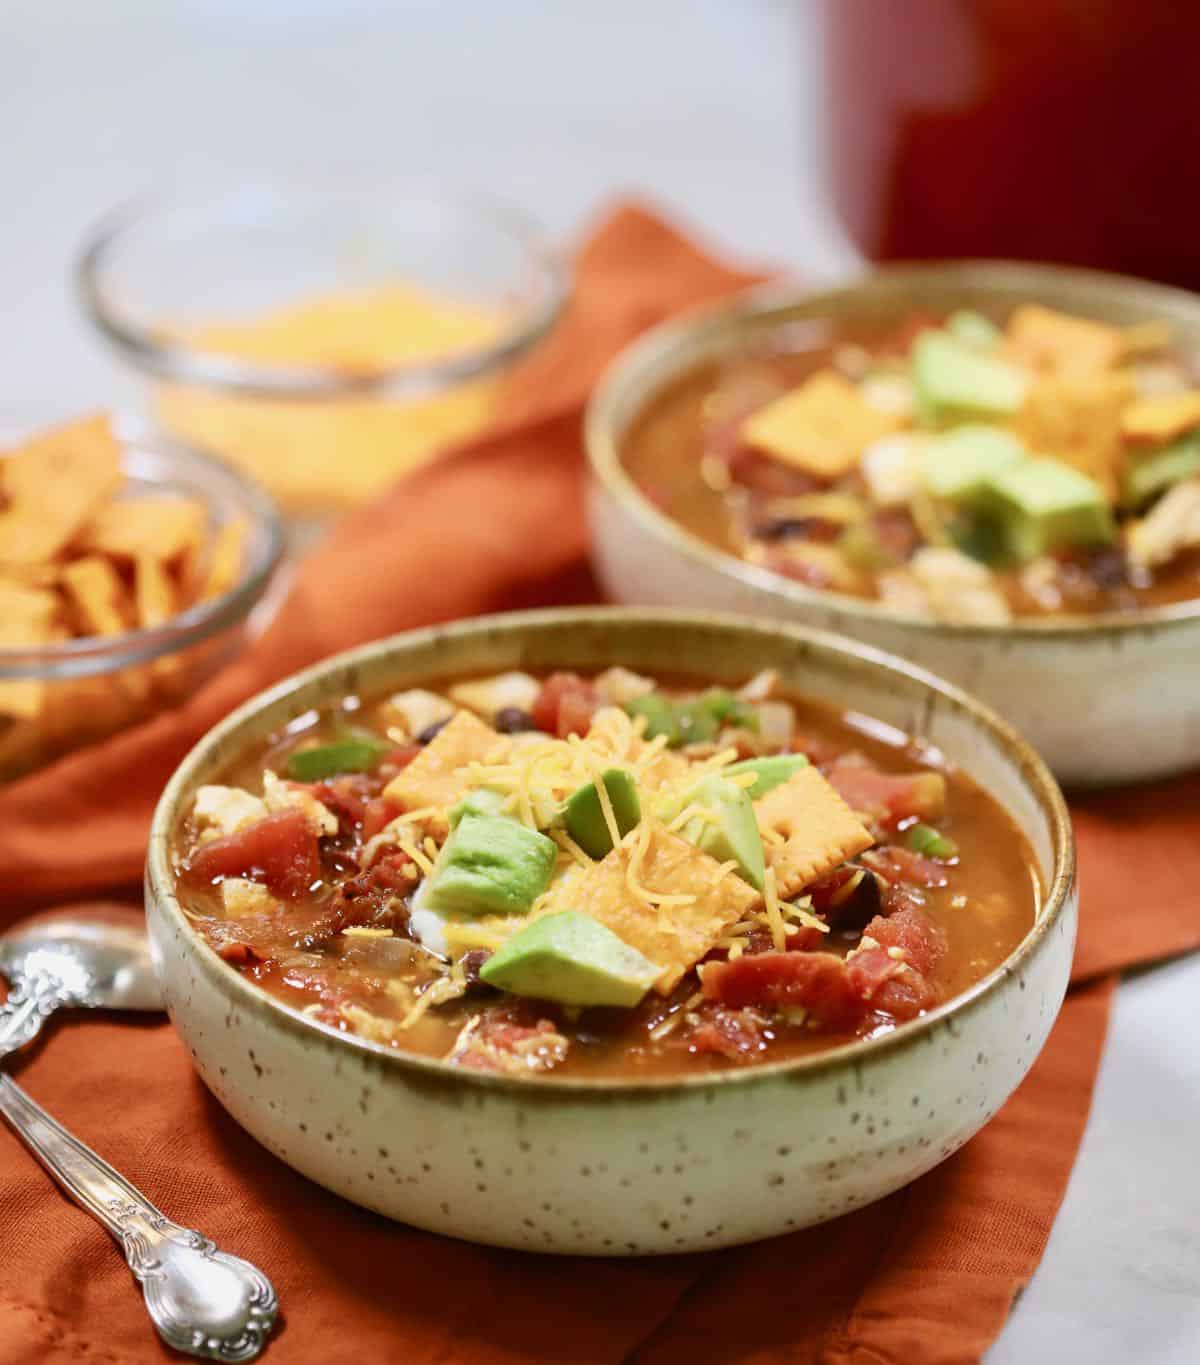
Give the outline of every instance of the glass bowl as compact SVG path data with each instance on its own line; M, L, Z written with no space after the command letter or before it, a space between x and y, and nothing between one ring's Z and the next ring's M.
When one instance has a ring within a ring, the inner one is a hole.
M271 500L258 486L219 461L151 431L136 418L118 414L111 421L120 446L123 483L119 496L174 494L196 500L207 509L209 539L232 522L245 526L236 579L224 593L199 601L160 624L115 634L79 637L36 648L0 648L0 684L31 680L41 684L37 714L20 717L0 711L0 782L9 781L76 748L92 743L183 701L262 631L278 603L284 540L280 520ZM0 461L5 448L57 422L8 412L0 414Z
M437 450L475 433L490 417L504 372L548 331L561 312L568 290L567 271L535 225L517 210L485 196L424 188L340 186L328 188L262 183L134 201L112 211L91 231L78 260L77 284L84 313L120 357L150 379L150 410L164 427L245 467L276 494L288 512L319 519L370 496Z

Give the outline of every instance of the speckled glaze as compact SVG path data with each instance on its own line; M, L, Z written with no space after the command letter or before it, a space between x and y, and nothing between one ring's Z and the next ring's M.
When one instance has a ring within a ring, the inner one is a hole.
M1040 759L1006 726L972 699L899 661L808 630L708 615L595 608L510 615L413 633L330 660L248 703L208 735L185 760L161 797L150 837L146 902L155 960L172 1020L206 1084L237 1121L286 1163L350 1200L419 1227L478 1242L565 1254L651 1254L721 1247L812 1225L873 1201L917 1177L961 1146L997 1111L1037 1057L1062 1001L1073 947L1077 908L1071 828L1060 793ZM460 673L514 668L595 670L617 662L648 671L683 671L734 683L767 666L776 667L789 687L893 725L934 745L992 791L1031 838L1046 889L1040 919L1005 965L956 1000L884 1037L810 1058L673 1082L524 1081L456 1069L338 1033L267 996L217 958L184 917L175 896L167 840L196 789L245 746L309 709L356 690L369 694Z
M844 321L896 318L913 309L938 313L965 306L1007 310L1029 300L1121 324L1157 319L1168 321L1183 344L1200 349L1200 296L1114 275L1022 264L960 262L887 268L849 286L821 293L763 290L650 331L619 357L595 394L586 422L591 473L589 504L596 569L610 596L623 603L712 608L792 620L834 631L913 660L991 703L1030 739L1065 785L1084 786L1161 777L1200 764L1200 600L1141 611L1019 621L1004 627L952 626L903 618L874 602L817 591L718 551L654 508L623 471L618 452L630 423L662 387L706 360L736 352L785 326L820 328Z

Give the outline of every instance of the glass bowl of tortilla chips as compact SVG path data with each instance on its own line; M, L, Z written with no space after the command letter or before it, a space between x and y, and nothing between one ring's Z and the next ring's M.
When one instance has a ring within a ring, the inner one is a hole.
M267 494L223 463L146 430L135 420L100 413L52 425L9 414L0 415L0 781L8 781L169 708L179 706L263 628L275 605L283 543L280 520Z
M538 229L518 210L484 196L374 184L319 187L256 182L126 204L103 219L85 244L78 265L79 294L85 314L119 356L148 378L150 415L165 429L248 470L297 521L322 522L383 490L400 475L481 430L498 412L507 372L554 324L567 297L567 271Z

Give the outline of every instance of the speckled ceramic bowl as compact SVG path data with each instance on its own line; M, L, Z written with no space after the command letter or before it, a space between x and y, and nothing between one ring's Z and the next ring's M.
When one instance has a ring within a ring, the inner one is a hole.
M1089 785L1160 777L1200 764L1200 712L1195 681L1200 669L1200 600L1131 612L1021 620L1004 627L956 626L906 619L875 602L812 589L717 549L660 512L634 484L621 465L621 445L632 422L663 388L701 363L743 350L786 327L812 330L816 344L846 322L886 322L914 310L938 313L969 306L1002 316L1031 298L1057 309L1123 324L1163 318L1184 345L1200 352L1200 296L1115 275L1023 264L961 263L890 267L845 287L815 294L770 288L651 330L618 358L594 396L587 418L587 443L591 467L590 509L595 565L610 597L627 604L707 607L791 620L839 632L911 659L988 700L1032 741L1064 784Z
M162 795L150 837L146 907L156 963L170 1015L206 1084L239 1123L285 1162L346 1198L416 1226L479 1242L557 1253L640 1254L712 1248L757 1239L820 1222L879 1198L919 1176L966 1142L1000 1107L1037 1057L1061 1003L1068 977L1077 912L1070 824L1060 793L1040 759L979 703L896 660L807 630L697 614L578 609L490 618L398 637L328 661L248 703L209 734L187 757ZM513 668L595 670L616 663L650 671L684 671L732 683L770 665L797 691L877 718L931 743L992 791L1030 836L1046 889L1040 918L1007 962L961 997L884 1037L808 1058L676 1081L523 1080L462 1070L335 1032L263 993L219 959L183 916L173 888L168 840L198 785L213 778L233 754L309 709L356 690L369 694L450 675Z

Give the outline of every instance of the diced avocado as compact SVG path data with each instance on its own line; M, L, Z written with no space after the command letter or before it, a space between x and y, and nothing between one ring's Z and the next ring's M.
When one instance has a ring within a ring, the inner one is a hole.
M965 555L991 568L1002 568L1010 562L1012 556L1005 520L994 510L964 507L947 525L946 530L953 545Z
M757 713L752 705L726 689L713 688L688 701L680 703L680 728L683 743L704 742L714 739L722 727L741 728L757 731L759 723Z
M688 700L675 701L655 693L633 699L625 704L624 710L632 717L645 716L647 722L643 738L653 739L662 734L667 737L669 747L675 748L690 743L712 741L723 726L758 730L758 716L753 706L735 694L724 689L715 688Z
M771 790L787 781L797 770L807 765L809 760L802 754L780 754L744 760L733 764L723 770L723 776L730 777L746 773L755 773L756 779L752 785L743 789L751 801L756 801Z
M1190 435L1148 455L1128 461L1122 477L1122 502L1126 507L1137 509L1169 487L1200 472L1200 437Z
M367 772L374 768L388 748L383 742L367 736L357 736L315 747L298 750L289 755L286 764L286 774L292 780L302 782L316 782L339 774Z
M506 941L480 969L480 977L485 983L511 993L581 1007L599 1006L634 1007L662 973L662 968L622 941L615 933L588 915L573 910L539 917Z
M478 788L467 793L448 811L448 822L451 829L455 829L464 817L470 816L481 817L501 817L506 798L502 793L486 788Z
M480 815L464 815L448 837L425 884L422 900L426 908L458 915L517 914L525 912L550 883L558 851L554 841L511 818Z
M999 328L983 314L971 309L960 309L952 313L946 320L946 329L955 340L978 349L987 349L995 345L1000 339L1002 334Z
M952 429L932 439L921 449L920 460L921 479L926 489L936 497L954 501L969 501L977 498L983 490L989 476L1021 461L1027 453L1022 443L1011 433L995 426L969 424Z
M669 746L674 747L680 742L679 716L677 708L671 700L657 693L649 693L626 702L623 708L631 718L645 717L647 723L642 736L649 741L665 734Z
M941 330L927 330L920 333L912 346L912 375L916 400L921 415L934 424L977 416L1010 416L1021 407L1027 383L1020 370L998 358L987 355Z
M567 834L593 859L600 860L612 849L613 843L595 782L578 788L563 805L563 821ZM602 774L603 783L612 806L619 832L622 836L639 823L641 812L636 786L629 771L612 767Z
M1112 543L1116 532L1111 509L1102 486L1070 465L1052 459L1032 458L1001 470L987 479L985 496L990 507L1003 519L1011 556L1020 561L1030 560L1061 547Z
M762 841L752 800L745 791L716 772L703 778L681 798L674 798L659 811L660 818L669 823L691 804L701 810L675 831L681 838L707 853L719 862L734 860L741 876L757 889L762 890L765 871L765 860Z

